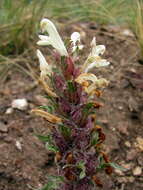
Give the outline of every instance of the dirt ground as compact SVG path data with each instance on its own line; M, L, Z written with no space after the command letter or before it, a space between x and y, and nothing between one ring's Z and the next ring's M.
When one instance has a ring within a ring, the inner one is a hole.
M67 25L63 31L65 36L69 36L73 31L77 31L81 32L84 44L89 44L94 34L97 38L97 43L106 45L107 49L104 57L106 57L111 63L111 66L93 71L99 76L103 76L110 81L110 84L104 92L100 102L104 103L104 107L99 112L97 117L104 129L106 136L105 149L109 154L112 161L117 163L126 168L126 171L115 170L114 174L110 177L102 177L102 181L104 182L104 190L143 190L143 65L139 61L140 57L139 55L140 51L138 47L134 36L125 34L122 32L125 30L115 26L100 27L93 23L87 24L82 22L81 24ZM34 85L34 81L24 73L12 69L8 74L6 81L0 85L0 190L29 190L33 188L40 188L42 184L45 184L47 179L47 174L54 173L54 168L53 157L45 148L43 143L34 135L35 133L42 134L48 133L48 124L44 119L33 116L29 111L34 107L46 104L47 102L42 91L38 86ZM7 115L6 111L11 105L12 100L16 98L26 98L28 102L28 107L24 112L16 109L11 113ZM82 56L82 60L88 55L89 49L85 48ZM17 146L17 142L20 143L21 147ZM38 65L38 60L36 60L36 64Z

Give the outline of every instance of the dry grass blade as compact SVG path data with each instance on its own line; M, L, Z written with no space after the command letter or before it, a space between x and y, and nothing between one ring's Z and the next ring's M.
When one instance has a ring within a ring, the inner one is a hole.
M37 77L38 78L32 69L32 71L31 71L31 67L30 64L27 63L27 59L21 58L21 56L20 56L16 58L9 58L5 56L1 55L0 56L0 69L1 67L0 72L0 82L4 82L7 77L8 71L13 68L14 65L16 69L17 67L19 70L20 71L29 76L34 80L37 81ZM23 66L19 64L21 62L27 64L30 68L30 69L27 69L23 67Z
M50 122L54 124L60 124L62 121L62 119L54 115L39 109L33 109L31 112L35 114L44 118Z

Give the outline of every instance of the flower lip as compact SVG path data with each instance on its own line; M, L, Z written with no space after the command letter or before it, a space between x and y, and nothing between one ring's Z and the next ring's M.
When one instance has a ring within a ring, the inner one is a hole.
M51 74L52 72L51 68L47 62L41 51L38 49L37 50L37 56L39 60L40 64L41 78L43 79L48 75L46 74Z
M48 19L45 18L41 20L40 25L42 32L47 32L49 36L39 35L40 41L37 42L38 45L44 45L42 46L50 45L54 47L60 54L62 56L68 56L68 53L64 44L64 43L61 38L54 24Z
M40 26L43 34L44 31L45 33L47 29L47 27L51 25L52 27L56 29L54 24L48 19L47 18L43 18L40 23Z

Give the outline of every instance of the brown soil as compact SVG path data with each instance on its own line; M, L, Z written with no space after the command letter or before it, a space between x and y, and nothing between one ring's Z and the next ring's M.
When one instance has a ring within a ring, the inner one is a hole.
M102 177L105 190L143 190L143 170L139 175L135 174L135 168L138 167L142 170L143 156L143 144L140 143L143 138L143 65L139 64L139 49L136 43L135 37L132 37L121 35L122 28L115 31L109 27L100 27L93 24L87 24L83 23L74 25L67 26L63 33L68 37L72 31L80 31L82 34L84 44L89 44L94 34L97 38L97 44L106 44L107 50L105 56L112 63L109 67L98 69L95 73L106 78L110 81L110 85L104 92L100 101L106 105L99 111L97 118L103 127L107 137L105 144L105 150L109 153L111 160L127 168L127 172L115 170L115 173L110 177ZM42 184L46 183L47 175L54 172L54 167L53 158L34 134L44 134L48 133L48 125L46 121L38 117L31 115L30 110L34 107L45 104L47 100L42 96L44 94L39 87L30 88L34 83L30 77L25 74L14 70L9 72L7 79L0 87L0 124L5 126L6 131L0 131L0 190L28 190L41 187ZM25 111L14 110L10 115L5 113L14 98L26 98L29 103L29 108ZM88 55L90 49L85 49L82 56L83 58ZM20 142L23 150L19 150L16 146L16 141Z

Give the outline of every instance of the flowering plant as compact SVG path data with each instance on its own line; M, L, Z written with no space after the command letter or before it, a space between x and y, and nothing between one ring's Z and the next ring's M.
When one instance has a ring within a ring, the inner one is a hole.
M43 190L55 189L58 190L90 190L94 189L96 185L102 187L102 183L97 175L101 170L105 170L106 174L111 174L113 169L112 168L116 166L112 163L111 164L107 155L102 150L102 144L105 139L105 135L103 132L102 127L97 124L96 115L96 111L103 105L96 100L102 95L102 89L108 85L108 81L103 78L98 78L94 73L89 72L93 67L97 68L111 64L100 56L105 52L105 45L96 45L96 38L94 37L91 43L91 51L83 65L76 64L78 61L78 52L82 50L85 47L81 44L80 35L77 31L71 35L70 44L67 50L54 24L49 19L43 18L40 24L41 31L48 34L44 35L39 35L40 39L37 44L41 46L51 46L54 48L55 64L48 64L40 50L37 50L37 54L40 64L40 70L41 72L39 81L45 90L49 101L49 105L43 106L39 109L33 109L32 112L43 117L49 122L50 132L47 136L38 135L39 139L44 141L48 150L54 152L55 156L55 161L57 168L57 176L49 176L49 181L46 186L44 186Z

